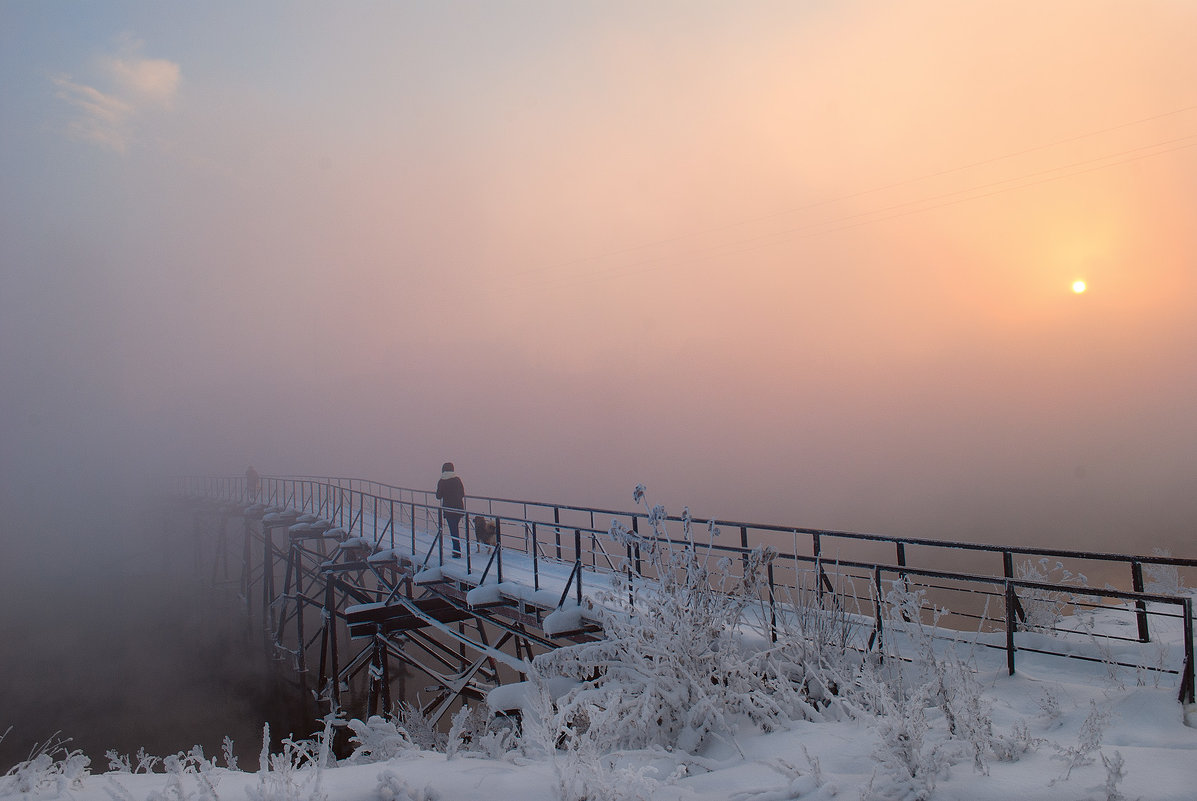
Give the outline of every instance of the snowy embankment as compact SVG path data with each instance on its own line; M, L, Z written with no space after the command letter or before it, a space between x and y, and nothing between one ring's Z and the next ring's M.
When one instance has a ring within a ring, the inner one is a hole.
M1013 678L999 664L979 667L977 677L990 708L994 731L1010 733L1017 760L990 759L983 773L968 759L946 767L929 797L983 801L1050 799L1142 799L1146 801L1190 801L1197 796L1197 729L1185 727L1173 687L1133 687L1133 676L1112 684L1101 666L1035 664L1031 659ZM289 768L279 759L268 773L231 770L191 759L175 761L175 773L82 772L82 765L45 764L0 779L0 798L72 798L84 801L183 799L327 799L348 801L417 798L544 801L562 799L559 757L528 754L517 748L495 758L480 752L460 750L452 756L403 744L392 757L366 764ZM838 799L918 797L892 794L880 758L894 743L884 743L876 719L788 721L775 733L742 733L710 746L697 758L662 751L627 755L613 774L611 790L628 798L679 799ZM922 748L948 742L939 731Z
M226 758L181 753L153 766L154 772L138 772L137 758L89 768L84 758L61 749L17 766L0 780L1 798L72 798L80 801L260 799L284 801L315 799L518 799L536 801L577 798L578 772L591 772L591 797L763 801L774 799L1014 799L1142 799L1146 801L1190 801L1197 796L1197 729L1186 726L1173 681L1160 682L1106 663L1092 663L1031 654L1021 656L1017 675L1007 675L1003 653L979 647L964 660L989 731L979 755L966 738L949 734L944 705L924 699L902 717L852 713L851 708L813 720L778 719L772 732L745 723L710 738L695 754L655 745L599 755L547 749L526 732L522 740L493 727L483 733L462 716L438 751L416 745L416 735L385 721L353 722L355 756L340 763L320 752L319 739L292 745L255 766L228 767ZM558 697L575 683L556 678L550 691ZM912 766L931 774L903 779L902 772ZM910 675L925 667L913 662L903 670ZM967 688L950 686L947 692L964 694ZM908 645L917 651L917 632Z
M71 798L87 801L227 800L294 801L377 799L520 799L524 801L620 801L627 799L771 801L783 799L975 799L979 801L1070 799L1189 801L1197 797L1197 728L1187 727L1174 673L1122 668L1115 645L1093 649L1091 662L1020 651L1017 675L1008 675L1004 650L983 647L990 635L939 636L922 595L895 581L888 590L885 657L867 649L841 598L791 607L772 643L760 604L758 578L772 556L754 551L740 575L690 549L673 549L659 536L641 542L660 584L621 584L619 574L595 608L607 638L546 653L536 658L529 684L498 690L495 707L525 709L522 732L483 709L462 709L448 734L437 733L410 710L400 710L400 720L326 721L325 729L309 740L285 740L282 754L263 754L256 767L194 751L157 760L111 754L109 766L90 766L66 745L21 763L0 780L0 798ZM1177 625L1152 633L1163 664L1174 664L1185 634ZM1125 615L1097 608L1068 628L1095 632L1125 624ZM348 727L353 755L338 762L328 751L333 725ZM663 516L653 510L654 535Z

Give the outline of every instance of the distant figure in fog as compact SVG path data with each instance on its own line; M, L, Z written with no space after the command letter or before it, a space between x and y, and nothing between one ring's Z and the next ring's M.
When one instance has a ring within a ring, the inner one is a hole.
M246 471L245 475L246 479L246 491L250 498L256 499L260 488L260 476L253 466L249 466Z
M454 558L460 557L461 551L458 529L465 507L465 492L462 480L455 472L454 464L450 462L445 462L442 467L442 473L436 489L435 497L441 501L445 519L449 526L452 546L452 554Z

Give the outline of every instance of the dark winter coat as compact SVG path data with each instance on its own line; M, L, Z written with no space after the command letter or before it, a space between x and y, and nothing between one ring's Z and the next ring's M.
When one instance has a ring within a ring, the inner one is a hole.
M465 492L463 482L455 473L443 473L438 483L435 495L445 509L465 510ZM453 515L459 518L460 515Z

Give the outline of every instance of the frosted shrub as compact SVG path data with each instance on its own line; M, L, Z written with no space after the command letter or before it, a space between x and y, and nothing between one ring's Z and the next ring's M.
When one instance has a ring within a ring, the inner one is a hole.
M928 706L937 707L942 713L947 736L958 743L972 758L976 771L988 773L986 758L992 748L993 734L991 712L976 677L975 667L959 655L953 645L937 640L935 631L947 610L930 605L930 624L923 623L926 604L925 590L911 590L903 581L895 581L886 597L895 627L902 621L904 631L910 636L915 650L913 676L918 685L907 692L926 699ZM895 680L902 681L900 673Z
M1058 695L1050 688L1045 687L1037 700L1039 706L1041 711L1039 716L1045 721L1045 725L1049 728L1055 728L1062 725L1061 719L1062 711Z
M492 759L501 759L518 745L518 738L514 730L504 719L491 715L481 706L475 707L463 706L453 718L445 749L446 756L451 759L461 753L476 753Z
M782 786L737 792L731 796L731 801L788 801L799 798L813 792L824 784L818 760L811 757L803 745L803 751L810 766L809 770L804 770L784 759L765 760L763 764L782 775L788 782Z
M263 745L259 761L259 780L257 786L251 785L246 788L250 801L326 801L327 797L321 790L323 768L329 757L333 716L325 717L325 730L313 740L295 740L289 737L282 740L282 752L271 755L269 725L264 726Z
M406 702L400 702L395 705L395 714L410 739L420 750L442 750L445 746L445 736L428 717L421 712L419 708Z
M1181 580L1178 568L1174 565L1147 564L1143 566L1145 577L1145 588L1147 592L1152 593L1170 595L1177 595L1185 592L1185 588ZM1167 557L1172 555L1167 549L1153 548L1152 556Z
M371 716L367 721L349 720L347 725L353 733L349 740L354 749L346 761L351 764L363 764L388 760L417 749L406 731L399 723L378 716Z
M1068 781L1074 768L1091 764L1095 761L1091 755L1099 750L1105 729L1110 719L1109 713L1099 709L1094 701L1090 701L1090 711L1080 726L1077 745L1073 747L1054 746L1057 752L1053 757L1066 763L1067 769L1064 775L1052 781L1053 785L1059 781Z
M938 779L947 773L950 762L942 743L934 743L929 736L931 730L925 711L929 699L919 691L911 695L893 694L882 686L876 697L881 701L876 726L878 744L872 753L881 774L880 783L876 774L864 794L865 798L880 801L922 801L930 797Z
M1033 588L1020 588L1018 592L1025 616L1024 625L1029 629L1039 629L1053 633L1063 618L1069 599L1069 594L1057 591ZM1075 574L1068 570L1058 560L1053 566L1045 556L1037 561L1027 560L1017 564L1015 570L1016 578L1027 581L1082 586L1088 584L1085 574Z
M54 798L69 794L69 789L80 788L89 772L90 759L79 750L70 750L66 746L70 739L60 739L57 733L43 744L35 746L29 758L12 766L0 780L0 797L37 798Z
M654 581L642 583L620 573L612 574L612 589L602 596L595 610L605 631L603 640L561 648L537 657L536 664L541 675L566 675L582 684L558 701L553 721L556 738L567 747L604 753L620 750L662 747L696 753L714 736L732 734L743 721L765 728L792 712L801 716L796 705L787 703L787 696L798 697L788 679L769 670L775 665L746 646L736 625L750 605L759 603L759 576L774 552L760 549L749 554L741 577L734 576L726 559L710 569L710 552L694 548L688 511L683 513L682 543L670 542L664 527L665 510L660 505L649 509L650 534L643 538L614 523L610 532L617 541L638 545ZM636 500L645 504L643 487L637 487Z
M232 772L238 770L237 758L234 752L234 741L227 735L223 738L222 745L222 756L225 762L225 767Z
M1121 792L1119 785L1125 777L1125 765L1122 755L1116 750L1113 757L1107 757L1104 753L1100 754L1103 765L1106 770L1106 783L1099 789L1104 792L1106 801L1127 801L1127 797Z
M571 751L552 759L558 782L558 796L561 801L650 801L662 783L649 774L656 772L651 766L632 766L624 763L617 757L595 753L590 748L577 751Z
M1030 733L1029 727L1025 720L1019 720L1013 725L1009 734L995 734L991 741L991 745L994 755L999 761L1012 763L1018 761L1023 754L1036 749L1045 741L1041 738L1035 738Z
M195 746L192 751L165 757L162 761L167 778L163 791L153 791L147 797L147 801L219 801L216 789L220 777L215 774L215 762L204 758L202 750L199 746ZM199 788L195 794L187 790L188 779L193 779Z

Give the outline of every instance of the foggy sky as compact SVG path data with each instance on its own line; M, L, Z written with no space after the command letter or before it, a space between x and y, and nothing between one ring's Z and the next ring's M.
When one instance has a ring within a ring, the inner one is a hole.
M61 486L77 493L79 515L112 492L140 490L156 476L194 472L350 475L431 488L442 460L454 460L471 493L628 508L637 482L674 512L687 503L697 515L915 535L1193 555L1197 322L1192 312L1197 246L1196 5L1179 2L944 3L412 3L0 4L0 449L5 517L32 522Z

